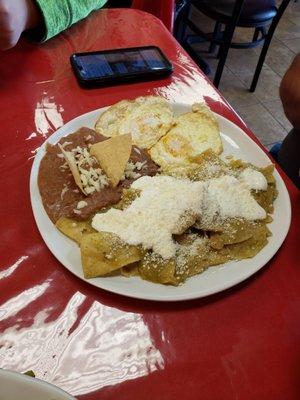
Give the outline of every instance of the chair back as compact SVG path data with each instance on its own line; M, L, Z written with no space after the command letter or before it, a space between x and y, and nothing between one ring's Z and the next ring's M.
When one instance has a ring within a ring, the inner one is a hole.
M245 0L236 0L234 7L232 16L232 20L236 23L238 20L243 9L244 5L244 3L247 1Z
M152 14L159 18L164 24L171 33L173 33L174 18L175 4L175 0L133 0L132 4L132 8L134 8L142 10Z

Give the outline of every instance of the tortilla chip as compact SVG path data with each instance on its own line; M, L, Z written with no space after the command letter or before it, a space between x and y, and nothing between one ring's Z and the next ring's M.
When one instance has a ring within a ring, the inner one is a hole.
M135 262L135 263L130 264L121 268L120 271L122 276L129 277L127 278L134 276L138 276L139 274L139 262Z
M75 181L76 185L78 186L82 193L86 195L85 191L84 191L80 176L80 175L76 162L75 158L72 152L66 151L64 149L61 144L58 143L58 145L70 169Z
M196 214L191 211L185 211L180 217L178 221L177 222L176 226L172 232L173 234L180 235L184 233L185 231L195 223L198 217Z
M70 218L62 217L60 218L59 218L55 225L62 233L79 244L80 245L83 235L88 234L95 232L96 232L92 227L89 221L78 221Z
M176 265L174 259L169 259L165 260L158 255L154 253L147 252L139 264L139 273L142 278L143 279L151 281L155 283L167 284L178 285L175 276L175 269Z
M100 232L84 235L82 236L81 245L80 244L83 272L85 278L90 278L107 275L114 271L119 269L124 266L128 265L140 260L142 257L142 252L138 247L125 244L116 235L105 232Z
M90 150L90 154L96 157L101 167L109 179L113 187L117 186L123 175L125 170L126 165L129 159L131 153L132 143L131 135L128 134L124 135L120 135L95 144L91 146Z

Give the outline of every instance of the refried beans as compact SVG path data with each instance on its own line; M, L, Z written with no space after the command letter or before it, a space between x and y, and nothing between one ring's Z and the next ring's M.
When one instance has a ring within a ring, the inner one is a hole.
M126 179L120 182L116 188L108 186L87 196L80 191L76 184L69 168L62 157L60 148L56 145L51 145L47 144L46 153L41 161L38 176L38 184L43 204L46 211L53 224L61 217L67 217L79 220L87 220L101 209L117 203L121 198L122 192L122 188L130 186L135 179ZM70 151L78 146L86 148L95 143L108 139L95 131L91 129L83 127L77 131L61 139L58 143L62 145L66 151ZM144 163L142 169L137 171L140 176L147 175L152 176L156 174L159 168L151 159L146 151L133 146L129 160L133 163L139 162ZM80 201L84 201L86 205L78 210L77 205Z

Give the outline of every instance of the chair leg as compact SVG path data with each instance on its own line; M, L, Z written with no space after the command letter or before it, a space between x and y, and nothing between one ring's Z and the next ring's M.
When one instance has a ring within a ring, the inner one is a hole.
M253 37L252 42L256 42L257 41L259 36L260 30L259 28L256 28L254 32L254 33Z
M191 46L190 41L188 36L183 43L183 47L196 63L199 67L205 74L205 75L209 75L211 72L211 70L207 62L202 59L202 58L195 49Z
M221 46L220 44L216 57L218 59L220 59L221 55Z
M266 39L265 40L258 62L253 79L251 84L250 91L251 92L253 93L255 91L258 81L267 53L273 34L272 35L268 35Z
M214 79L214 85L218 88L221 78L227 57L234 33L238 19L239 19L245 0L238 0L235 4L232 16L231 22L226 25L225 30L223 36L223 42L220 47L219 54L220 54L220 58Z
M217 46L213 41L219 37L221 30L222 25L221 24L219 21L216 21L216 22L213 33L212 37L212 41L209 48L209 53L214 53L216 49Z
M174 36L181 44L183 41L185 36L186 30L186 26L182 20L188 16L190 9L190 5L188 0L183 0L179 6L177 10L176 15L174 26Z
M216 72L214 79L214 84L216 88L218 88L221 78L224 68L227 57L229 50L231 42L231 40L229 43L225 43L221 45L219 55L220 53L220 57Z
M261 71L267 54L267 52L276 28L284 12L290 1L291 0L283 0L279 8L276 16L274 17L267 34L265 38L264 44L261 52L255 72L251 85L250 90L250 92L254 92L256 88Z

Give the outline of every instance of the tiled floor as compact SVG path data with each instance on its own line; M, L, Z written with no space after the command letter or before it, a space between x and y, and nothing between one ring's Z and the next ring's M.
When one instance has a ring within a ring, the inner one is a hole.
M284 114L279 96L279 85L284 74L295 56L300 50L300 2L295 3L292 1L281 20L274 35L255 93L250 93L248 89L250 85L260 52L261 47L250 49L230 49L228 57L219 88L224 96L266 147L270 148L273 143L283 139L286 134L291 129L291 125ZM207 53L208 43L203 43L196 46L201 55L210 65L212 73L209 77L213 79L217 63L216 57ZM195 20L201 24L202 29L208 32L212 30L212 21L194 12ZM253 31L246 28L237 28L235 35L235 39L249 40L253 36Z

